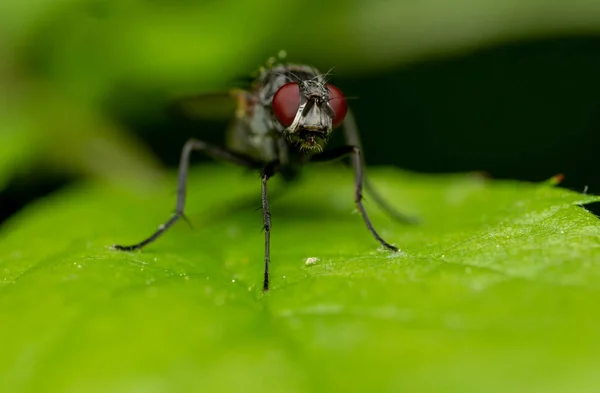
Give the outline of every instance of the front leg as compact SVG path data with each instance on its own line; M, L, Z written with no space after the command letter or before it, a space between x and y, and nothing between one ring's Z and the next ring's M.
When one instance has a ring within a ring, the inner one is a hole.
M364 179L363 178L363 167L361 157L360 148L356 146L344 146L334 149L312 157L312 161L317 162L329 161L341 158L350 154L353 161L353 166L355 174L355 193L354 195L355 203L368 229L377 241L386 248L393 251L398 251L398 248L388 243L380 236L374 228L370 219L362 202L363 197L362 192Z
M260 163L247 156L194 139L191 139L187 141L182 150L180 161L178 178L177 199L175 212L170 219L160 226L152 235L138 243L126 246L120 245L113 245L112 247L117 250L128 251L139 249L154 241L175 223L180 218L184 216L184 210L186 198L187 178L191 152L195 150L204 152L210 157L224 160L249 168L260 168Z
M269 291L269 275L270 253L270 243L271 221L271 216L268 198L267 185L268 180L274 175L279 165L278 160L270 163L262 170L261 179L261 196L265 237L265 257L264 274L263 291Z

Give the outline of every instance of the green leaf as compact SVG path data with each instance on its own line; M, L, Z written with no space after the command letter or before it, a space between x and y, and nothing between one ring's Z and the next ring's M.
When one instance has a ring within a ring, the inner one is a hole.
M287 192L276 177L272 183L272 291L262 294L263 242L259 177L228 168L204 166L192 171L187 210L194 229L181 222L142 252L125 253L110 250L110 243L139 241L166 219L175 202L173 181L144 195L101 182L78 185L29 207L5 225L0 237L0 392L174 392L178 391L313 392L351 391L428 392L594 392L600 382L597 371L600 361L600 318L596 312L600 299L600 222L581 206L599 198L543 184L487 180L475 175L429 176L409 174L392 169L371 171L373 182L396 206L423 219L421 225L405 226L391 221L370 202L366 206L382 236L403 249L398 254L380 250L354 211L352 173L337 167L314 166ZM320 259L315 265L306 265L309 257Z

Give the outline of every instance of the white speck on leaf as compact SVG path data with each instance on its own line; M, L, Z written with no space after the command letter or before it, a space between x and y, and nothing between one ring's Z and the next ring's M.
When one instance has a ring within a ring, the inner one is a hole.
M314 265L320 261L320 258L316 257L310 257L306 259L305 264L305 265L309 266Z

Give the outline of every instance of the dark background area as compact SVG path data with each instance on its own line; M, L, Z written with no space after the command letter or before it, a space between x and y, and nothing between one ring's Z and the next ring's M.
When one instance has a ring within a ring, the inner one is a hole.
M531 181L541 181L559 173L567 175L562 186L581 191L587 186L590 193L600 193L596 151L600 138L600 38L592 36L556 37L503 44L454 56L440 57L375 73L356 76L333 76L333 82L349 96L358 98L350 101L357 119L370 165L392 165L414 171L442 173L449 172L484 171L494 178L507 178ZM186 139L193 136L221 144L226 123L197 121L181 117L125 111L113 104L110 108L110 116L137 134L166 166L176 168L181 147ZM34 172L15 175L0 194L0 223L30 202L77 179L75 175L60 173L38 175ZM195 156L195 162L202 161L203 157Z

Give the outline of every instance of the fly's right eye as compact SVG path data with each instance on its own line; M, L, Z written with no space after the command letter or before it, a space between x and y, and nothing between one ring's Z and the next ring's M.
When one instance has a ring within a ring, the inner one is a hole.
M298 83L291 82L282 86L274 95L272 103L273 112L278 121L285 127L287 127L293 123L300 105L301 97Z

